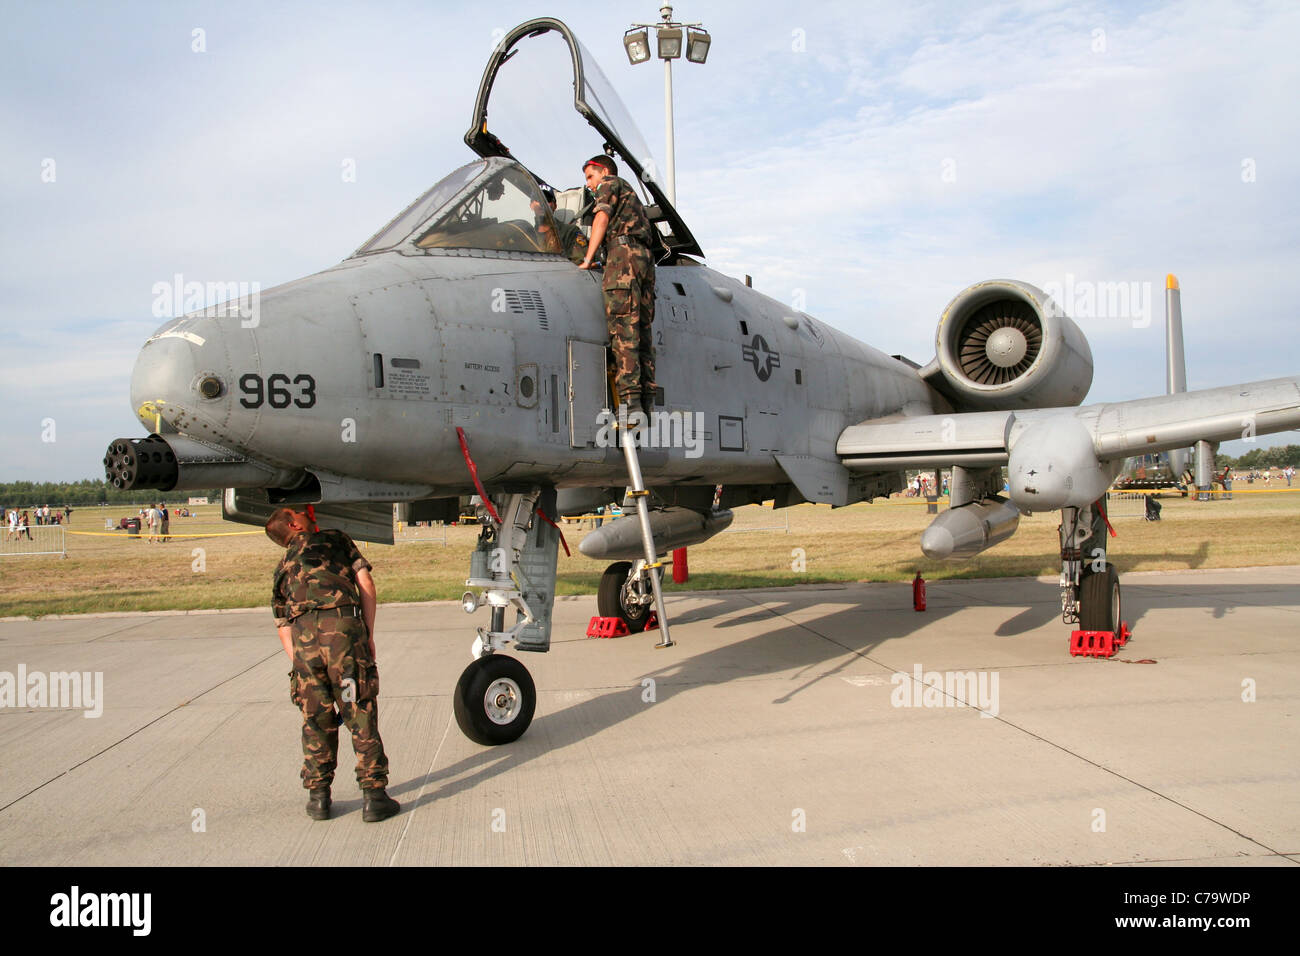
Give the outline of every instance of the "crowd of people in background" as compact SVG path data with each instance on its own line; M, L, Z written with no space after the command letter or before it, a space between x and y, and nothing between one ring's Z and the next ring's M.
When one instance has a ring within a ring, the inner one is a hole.
M70 521L72 510L70 506L52 508L48 504L31 509L5 508L6 541L22 538L32 540L31 529L33 522L36 526L53 525L61 525Z
M177 507L173 509L169 509L165 502L160 503L152 503L139 509L138 515L142 529L147 529L150 542L166 543L169 539L170 523L171 517L191 517L192 513L188 507Z
M912 476L908 481L907 488L904 493L904 497L931 497L936 495L945 496L949 495L948 482L949 478L947 473L942 474L942 485L941 490L937 491L933 473L923 473Z
M1246 481L1252 484L1258 480L1268 485L1274 477L1272 469L1267 469L1261 472L1253 469L1246 474ZM1296 469L1292 466L1287 466L1279 471L1276 476L1278 480L1285 480L1287 487L1291 487Z
M73 510L71 506L54 507L44 505L33 508L1 508L6 540L34 540L31 528L43 526L64 526L70 523ZM152 503L139 509L138 514L141 529L148 529L149 540L161 543L169 540L170 522L171 517L191 517L195 513L188 507L177 507L169 509L166 503ZM127 519L123 518L119 527L127 527Z

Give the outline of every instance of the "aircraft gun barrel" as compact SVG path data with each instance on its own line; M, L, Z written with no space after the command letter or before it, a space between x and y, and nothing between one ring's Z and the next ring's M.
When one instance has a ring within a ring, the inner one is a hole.
M119 438L111 442L103 460L107 479L114 487L123 490L198 490L217 487L295 487L304 478L301 470L277 468L217 446L178 436L164 437L154 434L144 438Z

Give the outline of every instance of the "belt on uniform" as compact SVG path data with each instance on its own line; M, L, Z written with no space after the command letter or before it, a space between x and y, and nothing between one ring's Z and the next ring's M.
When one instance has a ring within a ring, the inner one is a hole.
M647 248L645 243L633 237L626 235L614 236L614 240L617 244L643 248Z
M355 604L331 608L309 609L302 614L313 613L322 616L334 616L360 618L363 616L361 608Z

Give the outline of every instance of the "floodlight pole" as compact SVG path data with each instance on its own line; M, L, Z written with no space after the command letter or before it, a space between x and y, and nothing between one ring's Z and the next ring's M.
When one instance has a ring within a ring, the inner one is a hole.
M675 158L674 125L671 59L665 58L665 104L666 126L666 187L669 201L672 206L676 208L675 183Z
M665 184L668 200L672 205L676 206L675 183L675 147L671 57L661 57L665 64L665 121L666 157ZM691 23L677 22L672 19L672 6L665 3L660 9L661 21L656 23L633 23L633 29L639 27L656 30L676 28L682 30L680 56L685 57L688 51L691 38L690 27L702 28L702 23Z

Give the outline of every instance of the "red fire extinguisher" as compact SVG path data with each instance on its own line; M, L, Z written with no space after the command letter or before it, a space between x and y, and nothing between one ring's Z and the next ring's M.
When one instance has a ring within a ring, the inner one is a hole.
M926 582L918 571L912 583L914 607L914 611L926 611Z

